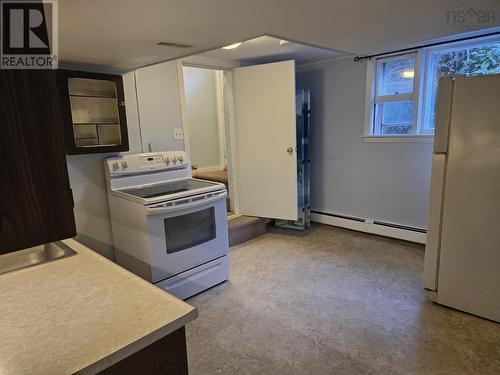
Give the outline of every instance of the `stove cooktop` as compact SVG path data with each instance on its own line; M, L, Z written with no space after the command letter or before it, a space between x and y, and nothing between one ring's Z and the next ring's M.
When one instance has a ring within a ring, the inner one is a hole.
M204 188L211 187L219 184L195 179L187 179L183 180L180 180L162 183L143 187L124 189L120 191L139 198L146 199L151 198L184 192L190 193L189 192Z

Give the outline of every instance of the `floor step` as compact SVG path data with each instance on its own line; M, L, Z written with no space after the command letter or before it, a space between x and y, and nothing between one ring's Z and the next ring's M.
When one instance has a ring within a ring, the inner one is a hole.
M267 232L267 220L261 218L246 216L238 216L238 217L229 219L228 222L229 244L230 247L234 246L259 236Z

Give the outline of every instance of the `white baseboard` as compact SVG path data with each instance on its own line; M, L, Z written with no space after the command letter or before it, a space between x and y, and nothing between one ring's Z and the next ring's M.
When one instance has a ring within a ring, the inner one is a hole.
M345 228L362 232L400 239L413 242L424 244L426 243L426 233L388 226L345 218L338 217L316 213L311 213L311 221L334 226Z

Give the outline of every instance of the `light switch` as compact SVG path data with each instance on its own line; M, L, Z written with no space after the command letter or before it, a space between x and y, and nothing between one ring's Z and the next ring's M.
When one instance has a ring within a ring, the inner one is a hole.
M180 140L184 139L183 134L183 128L173 128L174 135L174 139L179 140Z

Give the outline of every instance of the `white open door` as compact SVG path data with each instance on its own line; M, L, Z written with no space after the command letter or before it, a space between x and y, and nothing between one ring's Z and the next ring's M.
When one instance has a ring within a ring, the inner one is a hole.
M298 212L297 193L295 85L295 70L294 60L233 69L234 121L235 135L234 140L238 191L239 213L246 215L280 219L296 220Z

